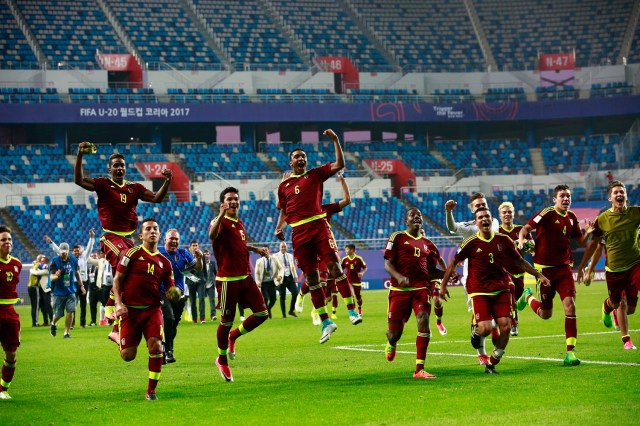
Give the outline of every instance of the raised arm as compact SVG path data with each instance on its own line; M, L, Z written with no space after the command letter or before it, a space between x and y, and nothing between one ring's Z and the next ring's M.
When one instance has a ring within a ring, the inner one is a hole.
M591 235L595 228L593 221L585 220L585 228L582 232L581 236L579 238L575 239L576 242L579 247L584 247L587 243L589 240L590 235Z
M518 247L521 251L524 247L525 241L529 235L532 229L532 228L529 224L525 224L521 229L519 233L518 240Z
M84 176L83 171L82 163L83 153L83 149L91 145L91 143L84 141L79 144L78 149L75 166L74 167L74 180L75 184L89 191L95 191L94 179L89 176L88 177Z
M47 235L46 236L45 234L44 239L50 246L54 254L54 255L59 256L60 253L58 245Z
M81 256L86 262L90 257L91 253L93 249L93 246L95 242L95 233L92 227L89 231L89 240L86 246L85 250Z
M342 209L351 204L351 197L349 188L346 182L346 180L342 172L338 172L338 177L340 181L342 187L343 193L343 199L339 201L339 205L340 209Z
M210 223L209 228L209 238L212 240L216 239L219 233L221 225L222 219L229 207L225 201L220 204L220 211L218 216L213 219Z
M167 193L173 178L171 169L163 169L162 174L165 179L161 188L155 193L149 190L147 190L143 193L142 200L146 202L158 203L162 202L165 197Z
M331 170L332 174L337 173L345 167L344 155L337 135L332 129L328 129L323 132L323 135L329 137L332 141L334 145L335 153L336 157L335 162L331 163Z
M450 232L456 232L455 224L455 220L452 213L453 209L457 206L457 202L454 200L449 200L445 203L446 219L446 223L447 227Z

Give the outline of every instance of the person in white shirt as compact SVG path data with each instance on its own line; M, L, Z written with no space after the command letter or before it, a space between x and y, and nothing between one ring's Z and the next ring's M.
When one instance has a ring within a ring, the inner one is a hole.
M270 253L268 247L265 254L256 260L255 269L255 280L261 291L267 305L269 318L272 318L272 313L271 311L276 302L276 286L281 286L284 278L284 267L276 257Z
M293 256L291 253L287 253L287 243L283 241L280 245L280 251L274 254L273 258L277 259L283 266L283 282L278 286L280 298L280 302L283 318L286 318L285 302L287 289L291 293L292 297L289 310L288 312L290 316L297 317L297 316L294 310L298 292L297 284L298 280L297 269L295 265Z
M93 249L93 246L95 242L95 234L92 227L89 231L89 240L85 249L80 245L76 245L72 247L72 254L78 261L78 271L82 279L82 283L85 289L89 289L88 270L88 259ZM79 287L76 295L80 305L80 324L81 328L85 328L86 324L86 315L87 293L84 294L80 293ZM56 256L60 255L59 247L45 234L45 239L50 245L53 251ZM71 330L75 324L75 316L74 314L73 323Z

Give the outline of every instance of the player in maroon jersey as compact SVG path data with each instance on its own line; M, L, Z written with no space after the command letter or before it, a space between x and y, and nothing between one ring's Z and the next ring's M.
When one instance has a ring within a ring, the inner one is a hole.
M581 364L574 351L577 340L577 323L575 307L576 288L572 268L573 262L571 244L571 238L581 247L585 246L593 229L593 222L587 222L584 232L580 227L579 222L574 212L569 209L571 205L571 191L567 185L559 185L554 188L553 199L554 205L546 208L537 213L520 231L518 245L520 249L524 248L526 239L532 230L536 230L535 243L534 266L539 270L543 270L552 284L539 286L540 301L534 297L531 289L527 288L517 303L518 310L522 310L528 303L536 315L545 320L551 318L553 311L553 299L557 292L562 301L565 317L566 355L564 359L564 365L575 366Z
M472 303L472 310L477 324L471 332L471 344L476 349L480 346L482 337L491 334L493 318L500 328L500 335L494 343L495 347L485 368L485 373L496 374L495 366L499 363L504 353L510 337L512 303L510 289L510 277L505 268L505 264L513 264L518 268L533 275L544 285L549 285L548 279L522 258L510 237L500 233L494 233L492 226L493 219L490 212L485 206L474 211L475 223L479 230L477 234L464 240L458 252L451 261L443 278L440 291L443 298L447 297L447 286L450 276L459 262L468 259L467 291Z
M416 206L408 209L405 215L406 230L401 232L395 232L389 237L384 254L385 264L385 269L392 279L388 299L388 328L386 334L388 342L385 349L386 359L390 362L394 360L396 353L396 345L403 333L404 325L409 319L413 310L417 321L416 352L416 366L413 378L420 379L433 379L437 377L423 370L430 338L429 318L431 313L430 297L431 293L431 282L428 269L428 260L430 253L426 238L421 233L423 221L421 212Z
M125 180L126 170L126 163L123 154L115 153L110 156L107 165L107 170L111 176L110 178L101 177L95 178L85 176L83 172L82 161L84 150L93 145L87 141L79 143L74 173L75 184L89 191L95 191L97 195L98 214L103 230L103 234L100 240L101 251L105 253L107 261L111 264L113 272L117 269L118 259L122 252L134 246L130 236L135 233L138 226L138 217L136 211L138 200L155 203L159 203L164 199L172 180L172 172L168 168L162 171L165 181L159 191L155 193L149 190L141 184ZM112 292L105 307L105 315L113 321L113 310L114 300ZM109 339L118 342L117 320L113 329L109 335Z
M8 392L16 369L16 353L20 343L20 319L13 305L20 300L17 291L17 287L22 267L21 261L11 255L13 244L10 228L4 225L0 225L0 343L4 351L4 355L1 372L0 387L0 400L10 400L11 398Z
M362 306L363 302L362 297L362 276L366 273L367 267L366 263L362 257L356 254L356 248L354 244L347 244L345 247L345 252L346 256L341 260L341 265L353 287L355 297L358 307L358 314L362 316Z
M134 360L142 337L146 340L149 356L148 364L149 375L146 399L157 400L155 389L160 378L162 363L162 333L163 319L161 309L161 286L163 282L167 299L174 300L181 296L180 291L175 287L171 262L157 250L160 233L157 221L151 218L143 219L139 236L142 241L142 245L131 248L122 254L113 280L116 314L120 319L120 337L119 342L121 358L127 362Z
M218 295L218 304L221 314L220 323L217 330L218 356L216 360L216 364L223 379L228 382L233 382L233 377L228 364L228 358L235 359L235 343L239 337L250 332L262 324L268 317L268 310L260 289L255 282L251 272L250 258L249 251L265 256L269 253L267 247L255 247L247 245L247 237L243 223L238 217L240 203L238 189L229 186L220 193L220 214L212 220L209 227L209 236L212 241L214 255L218 266L218 272L216 276L216 287ZM252 315L248 316L236 329L231 330L238 305L242 307L251 309Z
M290 152L289 157L293 174L279 184L277 207L281 210L275 231L275 237L284 240L284 226L286 221L292 228L292 242L294 255L299 267L305 274L310 290L312 302L322 321L321 344L329 340L331 334L337 330L337 326L328 317L325 302L325 295L319 272L319 258L324 258L331 277L335 279L339 287L348 280L341 267L337 247L326 218L326 213L322 213L323 182L344 168L345 162L339 139L333 130L327 129L322 133L333 141L336 157L335 161L307 171L307 156L303 149L297 148ZM355 325L362 321L361 317L353 308L349 313L350 321Z
M164 199L172 180L172 173L169 168L162 171L165 181L159 191L154 193L141 184L125 180L126 170L126 164L123 154L113 153L109 158L107 169L111 177L107 178L103 177L93 178L83 174L82 160L85 148L91 146L91 142L80 142L74 170L74 178L77 185L89 191L95 191L97 195L98 214L104 233L100 240L101 249L106 255L107 259L115 270L117 266L118 258L121 252L133 246L133 243L129 237L136 231L138 224L136 209L139 200L155 203L159 203Z
M505 201L498 208L501 224L499 228L499 232L509 236L516 244L519 238L519 233L523 226L519 225L513 223L515 208L511 202ZM515 267L507 267L508 272L510 273L512 282L511 291L514 317L511 329L511 336L518 336L518 312L515 308L516 300L520 298L524 291L524 272ZM533 241L530 235L527 238L528 245L523 250L523 254L531 251L533 247Z

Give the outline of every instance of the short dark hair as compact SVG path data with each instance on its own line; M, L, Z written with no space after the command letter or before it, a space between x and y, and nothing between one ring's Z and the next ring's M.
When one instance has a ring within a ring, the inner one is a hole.
M224 202L225 195L228 193L238 193L239 195L239 191L237 188L233 187L228 187L224 189L223 190L220 195L220 203Z
M469 203L471 203L476 200L482 198L486 198L485 194L481 192L475 192L477 193L473 193L470 198Z
M82 248L81 247L80 245L74 245L71 249L73 250L77 248L78 249Z
M123 155L119 153L114 153L110 155L108 163L109 167L111 165L113 160L117 159L121 159L124 161L126 161Z
M6 233L4 232L11 233L11 228L10 228L6 225L0 225L0 233Z
M626 192L626 186L621 181L617 180L614 180L610 182L608 186L608 196L610 196L612 191L614 187L621 187L625 189Z
M147 222L153 222L158 223L158 222L155 218L151 217L146 217L148 218L144 218L140 223L140 230L142 230L142 225Z
M480 212L486 211L489 212L490 215L490 209L486 207L481 207L477 209L473 212L474 216L474 220L477 216L477 213Z
M199 244L198 241L194 240L192 240L191 242L190 240L190 245L197 244Z
M305 153L306 155L306 151L301 147L296 147L290 151L289 154L289 160L293 159L292 158L292 154L296 151L301 151Z
M355 250L355 245L353 244L346 244L345 247L351 249L351 250Z
M561 185L557 185L554 189L553 196L555 198L559 192L564 190L566 191L570 190L570 187L568 185L564 184L559 184Z
M409 208L408 208L405 214L405 220L408 217L409 213L413 210L420 211L418 212L422 213L418 207L413 206Z

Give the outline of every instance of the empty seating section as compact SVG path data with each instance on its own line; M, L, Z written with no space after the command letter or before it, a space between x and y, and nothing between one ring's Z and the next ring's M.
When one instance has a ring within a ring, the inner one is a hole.
M56 145L0 145L0 156L4 159L5 165L1 174L8 180L18 183L67 182L73 181L73 167L65 157L61 148Z
M6 2L0 2L0 31L3 35L0 38L0 67L11 66L17 66L22 63L37 62L37 59L31 48L27 42L22 30L18 26L17 22Z
M73 103L117 103L130 104L153 103L159 102L152 88L131 88L119 87L111 88L106 88L106 92L102 92L100 88L69 88L70 101ZM142 111L138 116L142 116Z
M591 86L591 97L607 97L624 96L628 96L632 94L631 91L632 87L625 81L621 82L593 83Z
M424 143L414 141L388 142L358 143L353 142L346 145L345 149L351 152L357 157L363 160L368 159L400 159L406 165L417 175L431 174L438 173L436 170L440 170L448 175L452 172L447 170L447 166L443 164L427 150Z
M485 100L487 103L496 102L512 102L514 101L523 102L527 100L523 87L506 87L504 88L489 88L485 96Z
M507 2L500 0L475 0L474 4L492 52L500 69L518 70L525 69L533 70L537 68L538 53L570 53L575 48L577 66L581 67L599 64L608 58L613 61L618 57L624 33L633 2L618 0L571 0L560 2L554 0L518 1Z
M467 175L472 175L478 172L485 174L531 174L533 170L529 150L529 143L516 139L511 140L505 139L497 140L481 140L477 141L463 140L443 140L435 142L436 149L458 169L463 169Z
M619 135L595 135L588 138L581 136L553 137L545 138L540 144L544 161L549 173L564 172L572 172L583 171L584 165L595 164L600 168L615 168L616 157L615 156L615 145L621 141Z
M60 102L60 98L56 88L40 88L36 87L24 88L12 88L2 87L0 90L0 103L21 103L25 104L34 103L56 103Z
M474 98L469 89L465 88L449 88L445 89L435 89L433 95L433 101L437 103L441 102L444 103L466 103L473 102Z
M162 62L177 66L187 66L192 67L198 65L219 63L219 60L202 35L183 9L182 4L179 0L150 0L138 1L116 0L106 0L115 12L119 20L146 62Z
M484 59L474 31L462 0L432 0L419 2L412 0L381 1L377 0L350 0L357 12L369 27L383 40L402 67L417 68L423 71L447 72L478 71L483 69Z
M107 166L110 155L117 152L124 156L127 168L127 173L125 179L132 181L141 181L145 179L136 166L136 162L162 162L167 161L166 156L161 153L160 149L157 145L150 143L133 143L131 144L97 144L97 153L93 155L83 155L83 164L85 173L93 177L104 176L108 177ZM75 154L77 151L77 145L73 144L70 151Z
M246 103L250 102L249 96L245 95L243 89L219 88L194 88L186 89L186 93L182 88L168 88L167 92L169 96L169 101L177 103Z
M356 102L373 102L378 103L389 102L393 103L412 102L416 102L422 100L417 95L416 90L413 90L411 94L407 89L348 89L347 92L351 101Z
M60 62L66 62L92 68L98 68L95 58L97 48L104 52L123 51L124 47L116 36L114 31L101 9L96 2L85 0L60 0L53 2L49 0L17 0L18 5L28 24L36 37L48 60L55 63Z
M520 190L514 191L510 190L494 191L494 197L498 205L503 202L508 201L514 204L514 222L518 224L524 224L536 214L540 210L553 204L552 200L553 196L553 189L546 190L540 189L536 190L531 189L527 190ZM573 198L577 200L576 192L580 192L580 188L572 188L573 194Z
M452 199L458 203L458 207L454 211L454 217L456 221L464 221L472 219L471 214L467 207L470 194L466 192L420 192L405 194L406 201L411 205L419 208L424 216L438 228L430 225L426 221L423 225L428 236L446 235L447 236L452 235L447 231L445 205L446 201Z
M640 25L637 25L635 33L631 45L629 52L628 58L628 63L640 63Z
M535 90L537 99L541 101L548 100L574 99L578 98L578 91L574 86L570 85L563 85L561 86L538 87L537 86Z
M254 173L266 173L270 171L268 167L247 144L227 144L183 143L172 145L172 152L176 153L186 167L193 172L198 173L214 172L217 173L233 174L234 176L245 177Z
M283 18L285 23L291 27L295 33L302 41L306 49L310 49L320 56L348 56L353 61L356 68L362 71L376 71L379 67L388 68L388 64L382 55L363 33L358 26L341 6L339 2L329 2L321 0L302 0L293 2L289 0L271 0L271 3Z
M253 0L194 0L196 8L213 30L236 64L252 64L252 69L260 69L258 64L277 64L284 69L291 69L293 65L308 62L310 58L301 59L282 34L278 26L273 23L259 1Z

